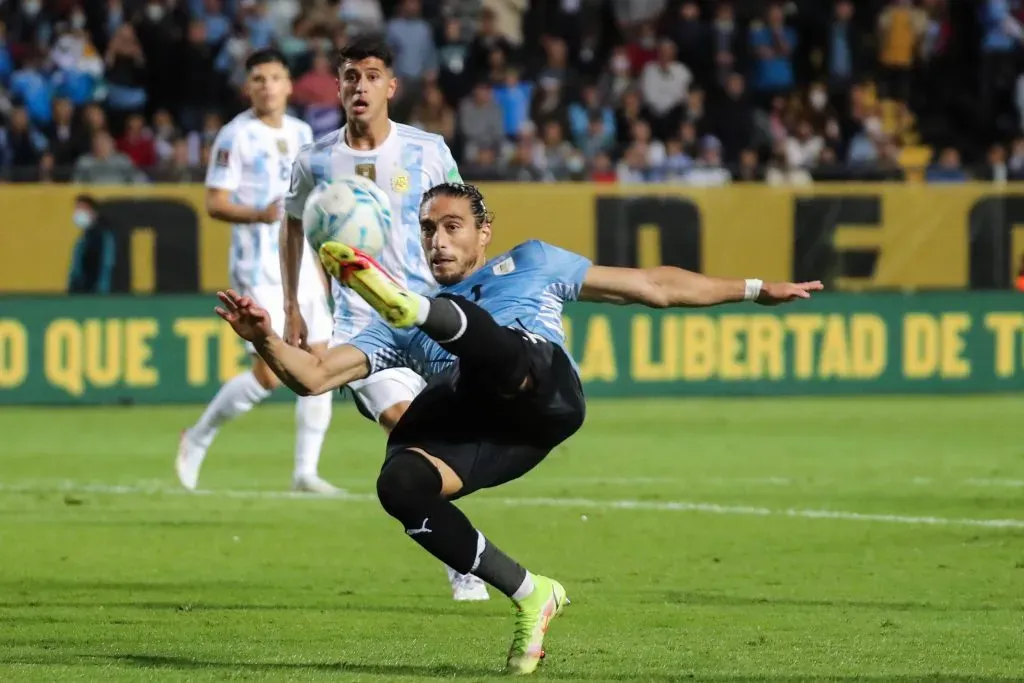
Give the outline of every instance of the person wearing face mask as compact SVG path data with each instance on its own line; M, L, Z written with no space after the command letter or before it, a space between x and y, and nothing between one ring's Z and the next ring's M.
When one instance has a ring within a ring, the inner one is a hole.
M68 294L109 294L112 290L113 273L116 261L116 245L113 233L109 225L100 214L98 204L92 196L83 194L76 197L72 219L73 223L81 232L75 243L71 258L68 283Z

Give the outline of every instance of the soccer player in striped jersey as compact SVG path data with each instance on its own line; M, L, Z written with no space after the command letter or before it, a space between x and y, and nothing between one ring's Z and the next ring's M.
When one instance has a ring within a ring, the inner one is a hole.
M387 245L378 258L410 290L425 294L437 288L419 238L419 209L423 194L433 186L461 180L458 168L443 138L390 120L388 105L398 85L392 70L393 55L382 38L361 36L338 53L339 95L346 114L346 126L301 149L294 163L290 187L285 204L287 219L282 233L281 257L286 315L286 341L296 345L304 344L308 331L298 294L301 281L310 267L300 259L305 243L301 220L306 199L318 183L347 175L360 175L372 180L390 197L392 224ZM388 368L348 385L361 412L390 433L414 398L425 387L424 379L406 367ZM357 294L335 282L333 288L335 307L331 346L345 344L379 317ZM487 600L487 586L477 577L447 569L455 600Z
M255 51L247 60L247 90L253 106L224 126L214 141L206 181L206 204L209 215L231 224L230 278L233 287L257 301L273 314L275 328L284 333L285 313L278 248L282 202L289 185L292 164L301 146L313 142L311 126L285 113L292 86L285 58L274 49ZM195 424L181 435L176 462L177 476L184 487L195 490L204 456L222 424L248 411L270 395L280 382L249 344L253 360L251 369L224 384ZM296 408L296 439L293 488L302 492L331 493L337 490L319 476L317 471L321 448L331 419L332 396L299 397ZM310 247L298 253L306 264L295 294L310 327L310 341L324 349L332 331L326 279Z

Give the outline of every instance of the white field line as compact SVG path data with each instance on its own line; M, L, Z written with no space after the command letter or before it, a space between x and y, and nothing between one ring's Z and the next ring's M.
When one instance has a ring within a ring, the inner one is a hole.
M553 507L586 510L631 510L669 512L693 512L722 515L801 518L934 526L959 526L993 528L1024 528L1024 519L956 518L869 513L834 510L795 508L776 509L754 506L743 506L681 501L601 500L585 498L550 498L544 497L502 498L483 496L475 502L517 507ZM35 484L0 484L0 493L47 493L121 495L193 495L217 498L272 499L290 499L349 502L376 502L376 495L344 493L332 496L321 496L283 491L237 490L203 490L192 492L160 485L144 486L92 484L78 484L73 481L48 486Z

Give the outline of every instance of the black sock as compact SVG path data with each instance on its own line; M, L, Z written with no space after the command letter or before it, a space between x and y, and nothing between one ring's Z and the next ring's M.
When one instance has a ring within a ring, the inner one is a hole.
M404 452L392 457L381 471L377 483L378 496L385 510L403 524L408 535L435 557L462 574L473 573L510 597L520 588L526 576L526 570L486 540L455 505L441 495L441 476L431 462L418 453Z
M528 571L485 538L484 537L485 548L480 555L478 563L472 573L511 598L524 582Z
M486 310L462 297L446 294L431 300L426 321L418 327L447 351L460 358L464 367L481 375L501 393L508 394L517 392L529 373L528 359L524 349L524 339L519 333L498 324Z

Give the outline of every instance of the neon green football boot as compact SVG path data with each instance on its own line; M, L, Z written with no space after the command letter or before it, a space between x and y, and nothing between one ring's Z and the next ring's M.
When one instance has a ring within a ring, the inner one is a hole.
M563 612L565 605L569 602L564 587L558 582L546 577L533 575L535 587L531 594L517 603L518 610L513 639L508 655L506 669L507 673L515 675L529 674L534 672L545 655L543 647L543 641L551 620Z
M354 291L362 298L390 324L395 327L404 328L413 326L416 322L421 300L414 296L385 271L383 267L370 256L362 251L339 242L326 242L319 249L320 260L330 275Z

